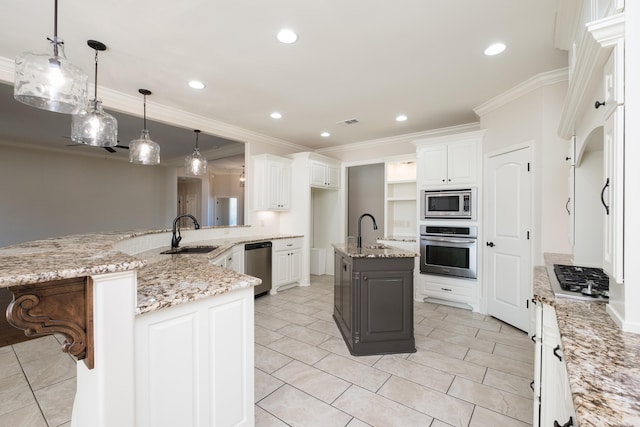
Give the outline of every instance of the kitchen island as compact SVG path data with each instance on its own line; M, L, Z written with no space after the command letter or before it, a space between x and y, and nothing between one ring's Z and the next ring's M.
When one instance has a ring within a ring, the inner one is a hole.
M413 276L415 252L379 244L359 248L343 245L335 245L334 308L333 317L351 353L356 356L395 353L411 353L416 351L413 327Z
M199 230L182 230L183 246L207 244L218 247L207 254L171 255L160 254L172 242L169 230L77 235L31 242L0 248L0 287L9 288L16 298L7 315L9 320L32 335L63 334L68 341L62 348L77 357L77 389L72 418L72 426L161 426L254 425L253 388L253 288L261 280L212 264L212 260L234 246L247 242L288 238L292 236L255 236L249 227L212 227ZM54 296L62 290L64 297Z
M550 278L546 266L535 267L534 276L534 301L553 306L557 315L557 321L575 415L574 426L603 427L640 426L640 398L638 392L640 388L640 335L621 331L606 311L606 303L600 302L576 300L556 297L550 285ZM554 254L545 254L545 260L549 266L555 263L571 264L570 256Z

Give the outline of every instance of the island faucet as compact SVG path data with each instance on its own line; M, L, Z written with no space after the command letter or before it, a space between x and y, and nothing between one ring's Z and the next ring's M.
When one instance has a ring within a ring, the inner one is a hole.
M376 230L378 229L375 218L370 214L368 213L364 213L359 217L358 222L358 227L357 244L357 248L361 248L362 246L361 228L361 224L363 217L367 216L371 218L373 222L373 229Z
M182 214L184 215L179 215L175 218L173 222L172 235L171 248L177 248L181 240L180 228L178 224L179 220L184 217L191 218L194 223L194 227L196 230L200 228L200 226L197 220L193 215L189 214Z

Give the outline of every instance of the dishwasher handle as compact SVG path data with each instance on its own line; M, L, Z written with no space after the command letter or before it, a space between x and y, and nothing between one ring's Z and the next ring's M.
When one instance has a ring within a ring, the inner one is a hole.
M271 248L272 246L272 242L268 241L269 242L263 242L255 243L245 244L245 251L257 249L267 248Z

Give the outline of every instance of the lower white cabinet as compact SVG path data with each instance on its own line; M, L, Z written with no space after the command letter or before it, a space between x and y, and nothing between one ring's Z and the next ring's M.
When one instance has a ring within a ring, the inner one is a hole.
M136 427L169 427L182 426L201 427L254 426L254 293L251 287L136 316Z
M281 239L273 240L272 255L273 261L272 284L272 289L271 293L276 293L278 288L282 286L298 282L302 279L302 238L292 238L290 239Z
M227 251L216 258L212 262L213 264L233 270L240 273L244 273L244 245L235 245L231 250Z
M477 293L477 287L478 285L476 280L452 278L443 276L424 274L419 274L418 283L415 290L415 300L424 301L426 297L455 303L457 305L478 310Z
M536 311L536 333L533 338L536 344L535 373L533 385L534 393L534 426L577 426L574 407L566 367L555 310L553 306L537 302Z

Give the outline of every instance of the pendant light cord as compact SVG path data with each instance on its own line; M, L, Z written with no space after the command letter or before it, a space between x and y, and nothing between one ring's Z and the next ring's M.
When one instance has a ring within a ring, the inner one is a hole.
M196 150L198 150L198 142L199 132L196 132Z
M54 0L54 34L53 38L54 50L54 57L58 58L58 40L57 33L58 27L57 23L58 11L58 0Z
M147 129L146 122L146 95L143 95L143 128L146 129Z
M94 79L95 77L94 84L94 103L96 110L97 108L97 104L98 100L97 96L98 66L98 49L95 49L95 68Z

